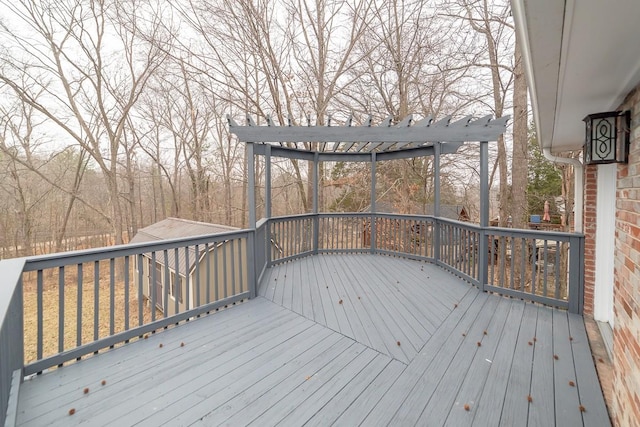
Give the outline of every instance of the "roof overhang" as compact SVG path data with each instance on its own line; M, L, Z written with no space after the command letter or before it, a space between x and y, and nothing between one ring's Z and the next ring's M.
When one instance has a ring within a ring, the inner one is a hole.
M512 7L518 33L523 49L523 56L540 145L554 153L583 148L585 124L581 120L588 114L617 110L627 95L640 81L640 46L638 20L640 16L640 0L512 0Z

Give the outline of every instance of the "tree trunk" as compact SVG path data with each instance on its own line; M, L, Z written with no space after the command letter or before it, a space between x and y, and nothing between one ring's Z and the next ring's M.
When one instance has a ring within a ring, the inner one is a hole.
M513 228L526 229L528 224L527 215L528 147L528 130L527 89L518 37L516 35L515 54L513 105L513 140L512 163L511 210ZM521 246L516 244L512 256L511 262L515 262L514 278L516 286L520 286L521 272L524 267L519 261L521 257Z

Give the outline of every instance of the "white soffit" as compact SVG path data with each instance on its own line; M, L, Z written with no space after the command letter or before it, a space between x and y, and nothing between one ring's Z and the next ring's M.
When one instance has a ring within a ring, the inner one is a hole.
M528 50L524 55L541 144L555 153L581 148L584 140L584 124L581 120L588 114L616 110L630 91L640 82L640 0L512 0L517 23L524 23L524 28L519 28L520 34L524 33Z

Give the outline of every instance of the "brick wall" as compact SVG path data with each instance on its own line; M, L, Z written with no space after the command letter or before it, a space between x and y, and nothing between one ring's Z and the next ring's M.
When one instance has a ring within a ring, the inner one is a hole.
M613 384L614 394L613 412L615 424L625 426L640 426L640 86L629 94L621 109L632 111L632 130L629 163L618 167L616 214L614 282L614 341L613 358L614 380Z
M584 282L584 311L585 315L593 316L594 304L595 274L595 257L596 235L596 223L597 183L597 165L585 165L584 172L584 200L583 227L585 238L585 259Z

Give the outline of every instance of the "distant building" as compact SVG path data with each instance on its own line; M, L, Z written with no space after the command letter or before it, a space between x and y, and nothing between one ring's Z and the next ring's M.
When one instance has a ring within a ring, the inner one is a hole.
M207 291L211 302L232 294L232 290L226 287L232 282L231 277L236 277L235 283L247 284L246 269L242 268L240 261L245 250L246 241L233 241L225 241L210 245L207 249L204 245L199 246L197 253L195 246L178 248L176 256L176 250L168 250L165 258L164 250L156 252L154 261L152 253L143 254L143 263L139 267L137 258L135 281L139 287L141 276L143 295L151 302L153 291L157 309L170 315L175 313L176 300L180 312L197 306L197 298L199 294L200 304L206 303ZM138 243L228 232L238 230L238 228L215 224L192 221L178 218L168 218L139 230L130 243ZM207 284L207 263L209 263L209 281ZM164 285L168 285L166 301ZM214 269L214 265L227 267ZM196 272L199 276L199 281L196 280ZM196 283L201 284L196 290ZM212 271L218 271L214 276ZM138 274L141 268L142 275Z
M450 219L467 222L471 220L468 212L464 206L460 205L440 205L440 217ZM434 215L434 205L427 205L425 208L425 215Z
M397 212L397 211L392 204L383 201L376 203L376 212L379 213L408 214L412 214L421 213L423 209L425 215L434 215L434 205L430 204L424 206L424 210L419 204L414 204L410 212ZM440 217L443 218L467 222L470 221L470 216L466 208L461 205L454 205L440 204ZM362 212L370 212L372 206L368 205Z

